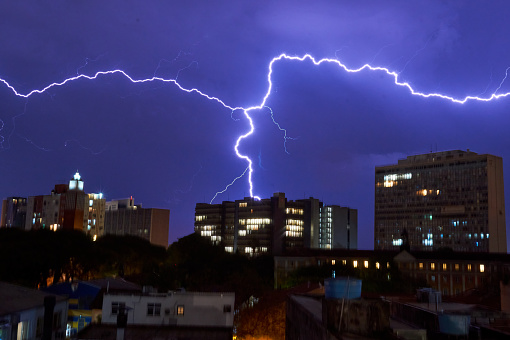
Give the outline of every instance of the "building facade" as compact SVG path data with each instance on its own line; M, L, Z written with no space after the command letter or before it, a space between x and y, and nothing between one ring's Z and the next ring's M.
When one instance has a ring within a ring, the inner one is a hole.
M327 251L315 249L306 249L274 257L274 288L286 287L286 282L293 272L299 268L317 266L331 266L331 270L335 270L335 266L347 266L369 272L379 271L383 277L389 275L387 280L391 280L392 269L398 269L404 277L439 291L446 296L461 294L470 290L499 286L499 282L510 275L510 255L506 254L474 253L444 251L440 252L421 251L415 252L400 251L338 250Z
M340 248L347 249L357 249L357 235L358 225L357 210L346 207L341 207L337 205L329 205L321 208L319 249L336 249Z
M95 239L104 234L105 199L102 194L96 194L92 193L88 194L84 192L84 183L77 171L68 184L56 184L50 195L31 196L27 198L25 228L26 230L46 228L55 231L61 229L83 231Z
M127 313L127 325L207 327L223 327L232 330L234 317L234 309L235 293L212 293L171 291L167 293L154 293L134 295L105 294L103 298L102 319L103 324L115 324L119 313L123 308Z
M138 236L147 240L153 244L168 247L169 221L170 213L169 209L144 208L140 205L135 205L132 197L126 199L110 201L106 203L105 212L105 218L104 222L106 234Z
M322 246L332 248L340 243L336 241L335 234L342 224L340 220L336 221L331 213L332 208L325 210L321 201L312 197L295 201L287 200L284 193L276 193L270 198L258 200L248 197L241 200L231 201L225 201L220 204L197 203L195 211L195 232L210 239L213 244L222 245L227 252L238 252L251 256L255 256L263 254L281 254L290 249L303 248L318 248ZM342 232L338 231L338 239ZM356 214L356 227L357 225L357 212Z
M455 251L470 252L507 252L502 158L486 154L481 155L470 151L455 150L410 156L394 165L376 167L375 174L374 250L398 250L402 245L412 250L432 250L440 248L450 248Z
M26 198L22 197L9 197L3 200L2 205L2 211L0 217L0 228L8 227L7 228L13 227L23 229L25 228L26 212L27 205Z

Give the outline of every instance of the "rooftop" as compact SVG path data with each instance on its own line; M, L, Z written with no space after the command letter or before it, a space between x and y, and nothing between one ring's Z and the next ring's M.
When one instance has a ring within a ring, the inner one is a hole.
M55 296L57 302L67 300L67 297L59 296L52 294L11 284L0 282L0 316L44 306L44 298L47 296Z

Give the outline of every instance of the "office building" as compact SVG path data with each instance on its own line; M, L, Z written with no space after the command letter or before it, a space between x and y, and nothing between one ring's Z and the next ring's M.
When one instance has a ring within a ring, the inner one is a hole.
M341 244L334 236L341 223L333 220L331 213L332 208L323 212L323 203L312 197L295 201L287 200L284 193L276 193L270 198L258 200L248 197L241 200L231 201L225 201L220 204L197 203L195 211L195 232L210 239L213 244L222 245L227 252L237 252L251 256L255 256L263 254L281 254L288 250L298 248L318 248L322 245L326 248L332 248ZM338 240L342 237L338 231ZM357 225L357 220L352 222Z
M9 197L3 200L2 205L2 211L0 217L0 228L6 227L8 228L12 227L24 229L25 225L26 213L26 198L20 197Z
M169 221L170 211L167 209L142 208L141 204L135 206L133 196L127 199L115 200L106 203L105 210L105 218L104 222L106 234L138 236L147 240L153 244L168 247Z
M346 207L342 207L337 205L329 205L321 208L320 231L319 248L324 249L337 249L341 248L346 249L357 249L357 232L358 228L357 217L357 210Z
M432 250L440 248L450 248L455 251L470 252L507 252L502 158L496 156L465 151L455 150L410 156L394 165L375 167L375 211L374 250L397 250L402 246L414 250Z

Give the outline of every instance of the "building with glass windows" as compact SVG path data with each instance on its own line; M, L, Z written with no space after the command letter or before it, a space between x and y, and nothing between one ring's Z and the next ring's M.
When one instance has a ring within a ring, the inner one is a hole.
M255 256L263 254L281 254L291 249L302 248L322 248L345 247L347 242L341 243L342 232L337 230L343 229L347 230L346 226L341 227L340 213L337 221L333 219L338 215L332 215L332 209L336 210L335 206L330 206L329 213L324 210L322 202L312 197L295 201L287 200L284 193L276 193L270 198L258 200L248 197L234 201L225 201L220 204L197 203L195 211L195 232L210 239L213 244L222 245L227 252L238 252L251 256ZM354 224L353 233L357 233L357 210L352 219ZM350 239L358 239L354 235ZM340 209L347 209L336 206ZM346 232L344 237L348 237Z
M68 183L70 184L56 184L50 195L31 196L27 198L25 230L40 229L49 229L55 231L60 229L73 230L79 230L85 232L94 239L103 235L104 231L105 200L102 193L96 194L92 193L88 194L84 192L84 183L79 173L77 171Z
M136 236L145 239L151 243L158 246L168 247L169 222L170 216L170 210L166 209L148 208L142 208L141 204L135 205L132 195L130 198L106 202L104 226L105 226L105 234L122 235L127 235Z
M353 209L336 205L330 205L321 207L319 248L326 249L336 249L340 248L345 249L357 249L357 232L358 228L357 217L357 209Z
M398 250L401 246L415 250L431 250L446 248L464 252L507 252L502 157L485 154L481 155L470 151L455 150L410 156L394 165L376 167L375 176L374 250Z
M22 197L9 197L4 199L2 203L2 211L0 217L0 229L5 227L10 228L12 227L24 229L25 225L26 215L26 198Z

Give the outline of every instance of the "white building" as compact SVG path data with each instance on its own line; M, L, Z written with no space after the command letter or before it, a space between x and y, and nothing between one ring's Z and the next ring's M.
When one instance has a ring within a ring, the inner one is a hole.
M127 325L155 325L162 326L166 325L196 327L216 327L233 329L235 293L174 292L169 292L161 294L156 293L145 295L123 295L105 294L103 299L102 324L115 324L120 310L125 309L127 313Z

